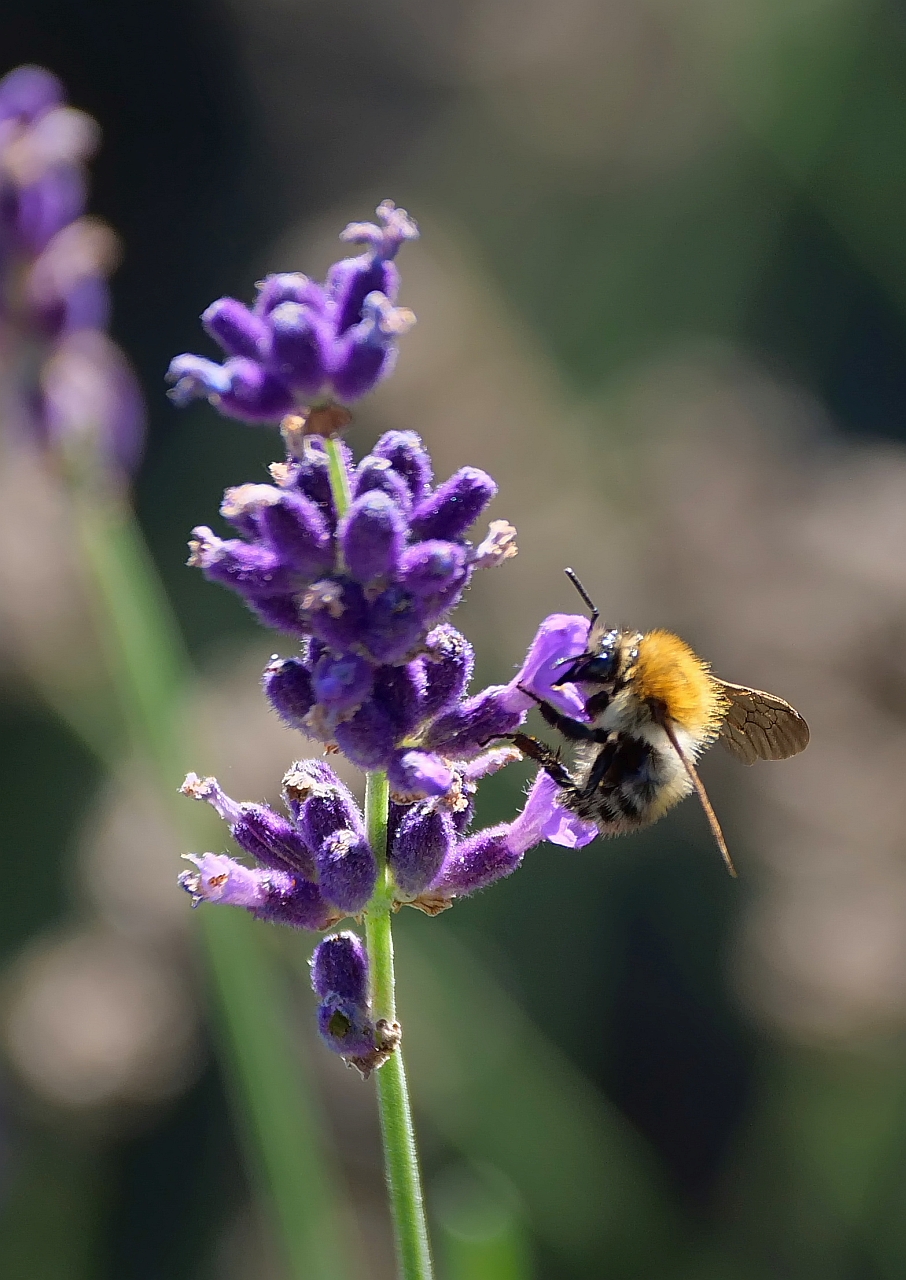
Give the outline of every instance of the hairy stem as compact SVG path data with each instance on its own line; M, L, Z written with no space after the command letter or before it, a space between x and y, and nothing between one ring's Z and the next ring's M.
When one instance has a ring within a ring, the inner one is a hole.
M401 1049L399 1045L375 1075L387 1181L401 1280L429 1280L433 1275L412 1116ZM367 836L378 860L379 873L373 896L365 911L366 938L374 1019L396 1023L394 964L391 922L393 883L387 860L387 838L389 807L389 787L386 772L369 772L366 776L365 812ZM337 438L326 438L332 494L338 518L344 515L351 501L349 481L340 443Z
M401 1046L397 1046L389 1059L376 1073L377 1092L390 1204L402 1280L431 1280L432 1267L412 1116ZM370 967L374 1018L396 1022L393 946L391 924L392 883L386 856L389 791L386 773L368 773L365 806L367 836L379 860L380 871L374 896L365 913L366 939Z

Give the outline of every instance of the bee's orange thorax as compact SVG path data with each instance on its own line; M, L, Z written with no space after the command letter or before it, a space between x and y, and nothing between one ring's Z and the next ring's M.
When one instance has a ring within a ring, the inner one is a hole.
M633 683L635 691L640 699L661 704L672 721L699 740L709 740L716 736L726 711L726 702L717 683L710 674L709 667L680 637L663 630L654 630L644 635L638 645L638 654Z

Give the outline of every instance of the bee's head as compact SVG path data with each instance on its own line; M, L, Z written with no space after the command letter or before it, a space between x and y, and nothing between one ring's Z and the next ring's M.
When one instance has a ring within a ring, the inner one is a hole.
M588 651L573 658L563 660L563 670L552 683L555 687L566 683L587 684L613 689L621 677L624 664L622 634L619 629L605 629L597 624L590 629Z

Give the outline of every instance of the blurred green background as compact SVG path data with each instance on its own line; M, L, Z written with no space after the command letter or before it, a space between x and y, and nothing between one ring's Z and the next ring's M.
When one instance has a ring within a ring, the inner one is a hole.
M187 530L214 517L223 486L256 479L279 452L275 434L168 405L161 380L171 354L205 349L197 315L224 292L246 298L267 269L321 272L336 255L336 230L389 195L419 218L424 238L404 252L402 301L420 316L395 375L358 414L351 441L360 453L388 426L421 430L443 475L466 463L487 467L501 484L494 511L519 527L520 557L476 585L456 621L478 646L481 681L507 680L543 614L577 607L561 568L572 563L612 623L676 628L728 679L774 690L798 705L814 727L810 751L792 763L746 769L715 753L702 766L742 878L730 882L691 802L644 835L578 850L536 849L516 876L433 921L409 911L398 916L400 1000L440 1270L445 1279L891 1280L906 1273L906 242L906 9L894 0L457 0L445 5L405 0L208 0L204 3L8 0L0 17L1 72L25 60L48 65L105 130L91 206L122 234L127 254L114 283L115 331L145 382L152 432L135 496L141 521L200 673L184 717L200 744L196 768L244 799L273 798L299 743L270 718L255 682L280 637L262 633L234 598L184 569ZM216 1054L188 905L173 885L182 845L154 788L128 760L110 777L36 690L100 709L104 678L54 484L8 468L0 480L0 685L4 765L0 823L6 890L0 898L0 1275L36 1280L289 1280L280 1239L241 1152L241 1128ZM352 1215L336 1273L386 1280L393 1274L372 1091L317 1046L305 968L312 940L266 932L289 979L286 1014L299 1070ZM480 816L494 822L514 812L526 772L486 783Z

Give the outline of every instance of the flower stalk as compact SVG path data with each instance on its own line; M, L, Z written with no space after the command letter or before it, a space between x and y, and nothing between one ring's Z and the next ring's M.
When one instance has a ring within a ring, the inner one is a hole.
M431 1280L433 1272L415 1134L401 1044L397 1043L386 1062L376 1072L376 1086L387 1186L401 1280ZM366 837L378 860L378 874L373 895L365 910L366 947L368 955L373 1015L379 1025L397 1026L392 928L393 876L387 859L390 794L386 770L366 773L365 814ZM338 517L345 515L350 503L348 475L337 438L329 437L326 442L332 493Z

